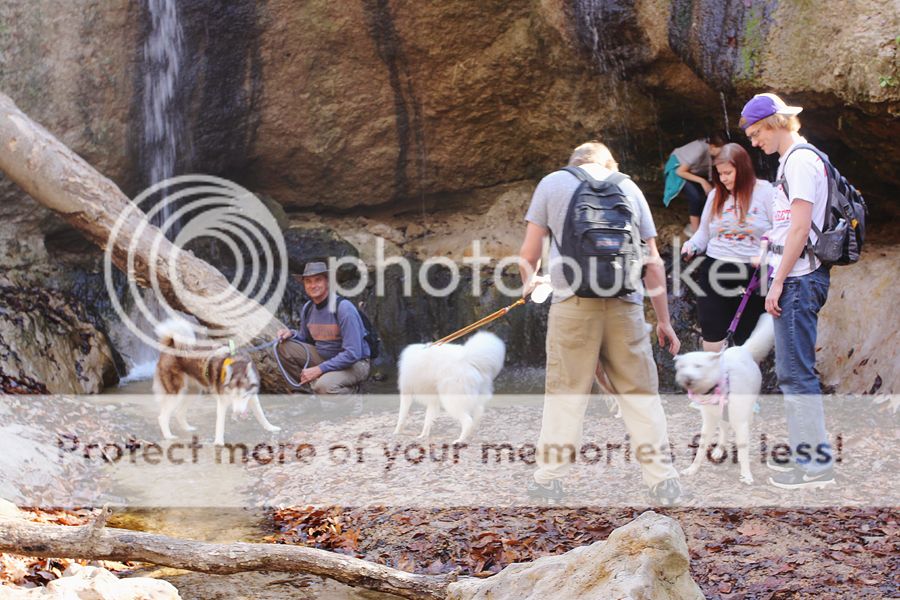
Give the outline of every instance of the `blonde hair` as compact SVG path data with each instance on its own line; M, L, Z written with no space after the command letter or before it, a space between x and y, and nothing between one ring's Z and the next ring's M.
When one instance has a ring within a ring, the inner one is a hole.
M597 141L592 141L581 144L574 149L569 159L568 166L578 166L588 163L597 163L604 167L613 171L618 171L618 165L613 158L609 149L603 144Z
M786 129L792 132L798 132L801 126L799 119L796 115L786 115L774 114L757 121L765 129ZM748 126L745 118L741 117L739 124L741 128L746 129Z

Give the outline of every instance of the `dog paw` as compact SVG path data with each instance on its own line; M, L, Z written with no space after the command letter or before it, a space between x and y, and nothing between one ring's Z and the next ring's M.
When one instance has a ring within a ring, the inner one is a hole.
M721 460L725 455L725 450L722 446L717 445L713 449L710 455L710 458L715 461Z
M188 425L183 428L185 432L193 432L197 431L197 428L193 426Z
M699 467L691 466L687 468L686 468L681 471L681 474L685 476L692 476L698 471Z
M176 437L175 435L170 433L171 434L163 435L163 439L168 440L173 440L177 439L177 435Z
M277 426L271 425L265 427L266 431L273 432L277 432L281 431L281 428Z
M753 479L752 475L742 475L740 478L740 482L745 484L748 485L753 485L754 480Z

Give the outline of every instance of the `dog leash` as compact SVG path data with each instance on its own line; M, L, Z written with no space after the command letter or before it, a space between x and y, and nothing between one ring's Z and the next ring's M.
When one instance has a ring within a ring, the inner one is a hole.
M527 296L520 298L510 305L500 309L440 339L429 344L429 346L436 346L456 340L505 315L513 309L526 303L530 299L533 303L541 304L549 298L553 291L549 275L538 275L542 261L538 260L531 278L529 284L534 286Z
M304 384L293 380L287 371L283 364L277 349L279 343L286 340L282 340L276 339L253 346L246 349L247 352L255 352L271 348L273 352L276 362L283 377L290 386L296 389L301 389ZM310 357L309 352L306 352L306 358L303 369L308 368ZM294 340L298 336L295 331L288 340Z
M747 287L744 292L737 311L728 328L723 349L723 351L731 345L732 341L740 320L752 294L756 289L760 287L761 281L759 277L762 263L757 267ZM772 268L768 266L767 275L771 277Z
M283 365L277 349L277 342L280 341L276 339L270 344L278 366L284 378L288 384L296 389L300 389L304 384L296 382L292 379ZM303 369L304 370L309 366L310 354L308 350L306 352L306 357ZM296 333L289 339L292 340L296 337Z
M514 303L495 312L440 339L429 345L441 345L455 340L505 315L512 309L525 304L526 298L520 298Z
M246 351L249 352L254 352L276 346L279 341L277 338L267 342L261 344L247 348Z

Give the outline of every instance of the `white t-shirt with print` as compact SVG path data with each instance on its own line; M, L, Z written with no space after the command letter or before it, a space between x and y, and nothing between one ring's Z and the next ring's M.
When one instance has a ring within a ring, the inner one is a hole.
M768 237L773 245L785 245L791 222L791 200L798 199L813 203L812 220L821 231L827 206L828 188L826 166L816 153L807 149L800 149L791 154L791 150L799 143L808 143L800 136L798 141L793 144L780 159L778 169L777 180L786 179L791 199L786 198L783 184L777 185L774 197L773 227ZM804 255L797 259L788 277L793 277L805 275L813 271L808 256ZM780 265L783 254L769 253L769 262L776 271ZM817 237L811 227L810 238L815 244ZM816 260L816 268L821 264ZM786 164L784 159L789 156Z
M748 212L741 221L738 217L734 195L730 194L723 204L721 215L715 215L712 209L716 192L714 188L709 194L701 218L700 226L689 240L697 252L706 252L708 257L723 260L748 263L759 254L760 238L772 228L773 197L775 190L770 182L757 179L754 186Z

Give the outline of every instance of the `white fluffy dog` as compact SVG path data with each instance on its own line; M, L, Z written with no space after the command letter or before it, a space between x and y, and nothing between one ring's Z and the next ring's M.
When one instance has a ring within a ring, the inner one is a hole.
M750 469L749 449L750 429L762 379L758 363L766 357L774 344L774 327L771 315L763 313L750 337L743 345L729 348L722 353L697 351L676 357L675 362L677 383L693 394L714 394L716 386L724 381L728 389L718 391L727 394L728 419L735 434L735 440L740 468L740 481L749 485L754 481ZM717 404L701 404L702 426L697 455L691 465L683 471L683 475L692 475L697 472L706 456L706 451L718 427L719 435L716 459L723 457L725 440L725 428L722 419L723 408Z
M399 434L407 420L413 400L426 405L425 422L419 438L428 438L440 407L459 421L461 428L460 435L454 443L461 443L469 437L483 414L485 404L493 395L493 381L503 367L505 355L505 345L495 334L480 332L471 337L464 345L452 344L435 345L413 344L406 347L400 355L399 370L400 411L394 434Z

